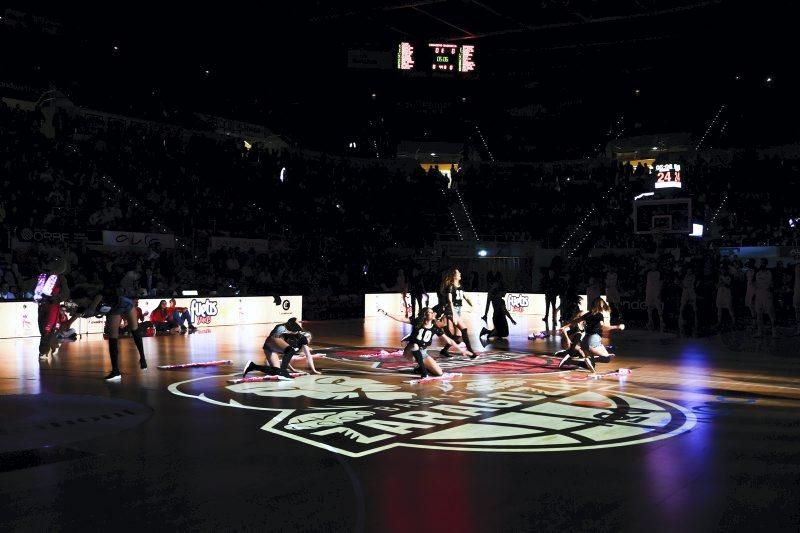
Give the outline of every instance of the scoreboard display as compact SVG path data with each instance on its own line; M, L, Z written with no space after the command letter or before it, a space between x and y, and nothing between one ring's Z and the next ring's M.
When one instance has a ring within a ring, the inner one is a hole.
M682 188L681 173L681 164L657 164L655 166L656 174L655 189L672 188Z
M408 42L402 42L398 45L397 54L397 69L401 70L421 72L425 71L441 73L469 73L476 71L475 52L475 45L464 45L448 43L425 43L421 45Z

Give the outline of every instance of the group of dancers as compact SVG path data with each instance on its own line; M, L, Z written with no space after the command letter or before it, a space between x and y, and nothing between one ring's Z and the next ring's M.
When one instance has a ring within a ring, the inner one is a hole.
M70 324L78 318L104 317L111 369L104 379L108 381L120 381L122 376L119 364L119 338L121 328L127 328L138 352L140 369L147 369L148 364L142 339L144 335L137 310L135 288L126 283L92 290L82 287L70 291L64 275L66 263L61 257L49 263L47 270L40 275L35 292L35 299L39 304L40 358L50 353L57 347L59 326L64 324L63 304L69 303L72 312L66 321ZM449 350L454 347L463 357L476 358L477 354L472 347L468 324L462 314L463 304L472 305L461 284L461 272L454 266L445 273L438 293L440 302L434 307L421 307L419 314L411 318L392 316L381 310L383 314L394 320L412 325L412 332L404 338L404 355L417 363L416 371L423 377L444 375L442 369L428 351L435 336L442 338L445 345L439 352L440 357L453 357ZM243 378L255 370L282 379L291 379L296 371L291 364L293 357L301 353L305 355L309 373L317 374L309 344L312 336L295 317L277 325L271 330L262 346L267 364L261 366L249 360L243 371ZM599 340L602 330L603 312L608 310L607 304L599 296L588 313L576 316L562 328L565 353L562 366L572 357L587 359L575 334L583 324L586 332L585 346L590 357L610 358ZM516 324L505 306L504 291L499 282L492 285L483 320L486 320L490 303L494 308L494 329L483 328L478 337L504 337L508 335L508 319ZM623 329L625 326L613 326L609 329Z
M478 355L473 352L470 343L467 324L462 315L462 302L472 303L464 294L460 283L461 275L457 268L453 268L445 273L439 292L439 304L434 307L422 307L419 315L413 318L393 316L382 310L378 311L396 321L413 325L412 332L402 340L406 343L403 352L406 357L415 361L417 365L415 371L423 377L444 375L441 367L428 352L434 335L443 339L446 344L439 354L448 358L450 348L454 347L460 350L463 356L474 358ZM555 354L559 360L559 369L569 365L582 366L594 373L596 362L608 363L615 355L609 353L601 341L601 335L611 331L624 330L626 325L604 325L605 314L611 310L608 304L598 293L593 299L587 312L574 314L573 318L565 322L560 329L563 349ZM492 285L488 294L486 310L482 319L486 321L490 304L494 309L493 319L494 329L483 328L478 336L505 338L509 332L507 319L516 324L505 304L505 292L499 282ZM466 348L461 348L459 343L463 339Z
M439 352L442 357L452 357L448 350L452 347L458 349L462 356L473 358L477 357L471 346L468 325L462 316L463 302L472 305L461 284L461 272L454 267L445 272L438 293L438 304L433 307L422 307L419 314L410 318L405 316L397 317L380 310L382 314L396 321L412 325L412 332L402 340L406 343L403 352L406 357L415 361L417 365L415 370L424 378L430 375L440 376L444 373L436 360L427 352L435 335L443 339L446 344ZM459 347L462 340L466 348Z

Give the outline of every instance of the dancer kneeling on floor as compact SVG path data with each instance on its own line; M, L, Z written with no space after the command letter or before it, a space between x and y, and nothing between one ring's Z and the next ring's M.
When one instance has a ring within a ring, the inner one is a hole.
M294 316L285 323L276 325L265 340L263 346L268 366L257 365L250 360L243 371L243 379L250 371L257 370L268 375L276 375L281 379L293 379L290 372L297 372L291 365L292 357L302 350L307 358L309 373L320 374L315 368L312 355L308 345L312 335L303 329L301 324Z
M601 336L604 331L625 330L624 324L613 326L604 325L604 313L610 310L608 304L601 298L596 298L587 312L576 316L561 328L562 341L567 352L560 365L566 364L570 359L570 351L574 350L578 357L585 353L586 366L593 371L595 362L609 363L615 354L609 354L601 340ZM584 325L585 335L582 340L578 341L579 337L574 334L576 328L580 327L581 321ZM580 346L573 346L579 341ZM569 332L573 333L571 338Z
M556 358L560 359L558 367L561 368L565 365L570 364L582 364L590 370L594 370L593 364L590 358L588 358L581 345L582 341L585 336L584 324L581 318L583 314L576 316L572 326L566 325L560 329L562 349L554 354Z
M436 313L430 307L426 307L421 310L420 317L413 321L407 317L399 318L388 314L382 310L378 311L396 321L411 324L413 328L412 333L405 339L407 343L404 349L404 357L413 358L419 367L420 375L424 378L431 374L435 376L441 376L443 371L436 361L427 353L427 348L432 344L433 334L443 338L447 344L460 350L462 355L469 356L473 355L470 351L459 347L452 339L445 335L444 331L435 323Z

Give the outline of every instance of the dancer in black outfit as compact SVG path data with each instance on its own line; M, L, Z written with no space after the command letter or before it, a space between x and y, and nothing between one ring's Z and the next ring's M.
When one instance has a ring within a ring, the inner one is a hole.
M557 329L557 307L556 300L561 294L562 288L560 279L556 271L550 268L542 282L542 287L545 298L545 302L546 308L543 320L545 323L545 329L551 331L554 336ZM548 321L548 317L552 309L552 330L549 330ZM564 313L562 309L562 317Z
M412 317L416 317L417 308L421 313L423 308L422 303L423 295L426 300L425 305L427 306L429 302L424 285L423 277L418 266L414 265L411 270L410 275L407 276L407 281L408 293L410 297L412 310Z
M585 336L581 336L579 341L581 345L579 353L584 354L586 366L593 372L595 371L594 364L598 362L607 363L615 356L609 353L602 343L601 334L605 332L625 329L625 325L605 326L603 313L611 311L608 305L602 298L596 298L587 312L576 316L561 328L562 338L562 344L567 351L559 366L568 363L570 354L576 349L577 340L574 331L583 323L585 331Z
M294 379L289 372L294 370L290 363L294 355L303 350L306 355L310 372L314 374L319 374L313 363L313 357L308 346L312 334L303 329L301 323L293 316L286 322L275 326L267 337L262 347L266 355L268 366L257 365L250 360L243 371L243 379L250 371L257 370L268 375L277 375L279 379ZM278 353L283 353L279 364L278 359Z
M591 359L587 357L581 345L585 336L584 323L582 319L582 314L573 318L573 325L564 327L561 331L562 349L553 355L560 360L558 366L560 368L567 364L578 363L582 364L588 369L593 372L595 371L594 365Z
M449 346L453 346L460 350L462 354L468 356L472 355L470 351L462 349L455 344L435 322L436 314L431 308L426 307L421 310L420 317L413 321L405 317L399 318L388 314L382 310L378 311L397 322L412 324L413 328L412 333L406 339L407 344L404 349L404 356L414 359L418 365L420 374L424 378L431 374L435 376L441 376L443 371L436 361L427 353L427 348L431 345L434 334L442 338Z
M147 369L147 364L142 339L143 331L138 325L133 299L131 295L119 294L120 289L107 289L90 294L85 288L76 288L72 293L72 300L77 306L77 313L81 313L84 318L90 318L94 316L105 316L105 332L108 338L109 354L112 368L110 372L104 379L108 381L121 381L121 374L118 363L119 357L119 332L121 319L124 316L139 354L139 364L141 369Z
M456 340L459 332L468 351L473 355L469 356L474 359L476 356L473 351L469 336L467 322L461 317L463 301L466 301L472 307L471 301L465 295L461 285L461 273L457 268L453 267L446 272L439 292L440 296L440 304L444 303L443 310L447 325L446 334L452 334L451 339ZM449 346L445 346L440 352L442 356L449 357Z
M508 337L509 333L507 318L515 325L517 324L506 307L505 298L506 292L498 281L494 281L488 295L485 312L482 320L488 324L487 319L490 304L493 306L493 313L492 317L494 329L490 330L484 327L480 332L479 337L486 335L488 339L492 337L504 338Z
M558 295L560 300L558 309L560 312L562 325L568 322L570 317L577 315L581 309L582 299L578 293L577 288L573 282L570 274L567 274L560 286L562 292Z

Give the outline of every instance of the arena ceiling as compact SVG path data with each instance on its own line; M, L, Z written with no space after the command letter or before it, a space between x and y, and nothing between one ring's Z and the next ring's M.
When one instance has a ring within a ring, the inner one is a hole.
M74 78L100 95L117 91L186 103L191 107L246 119L257 108L265 119L304 130L334 128L353 132L379 117L400 125L408 109L420 109L418 102L467 100L476 104L472 111L487 116L512 113L538 113L542 109L567 132L590 129L594 140L623 112L632 125L642 122L636 115L661 119L650 131L701 131L721 104L736 99L751 106L760 128L769 127L773 116L789 117L797 83L792 61L794 31L784 3L768 0L755 5L728 0L540 0L529 3L510 0L457 0L313 2L301 1L236 5L150 6L128 3L82 6L23 4L16 9L53 21L70 45L39 45L37 36L27 42L31 49L17 46L21 67L47 62L56 79ZM400 41L470 43L479 48L480 82L450 83L399 79L396 72L356 72L347 68L348 49L393 51ZM394 119L385 102L397 106ZM543 137L555 133L544 128Z

